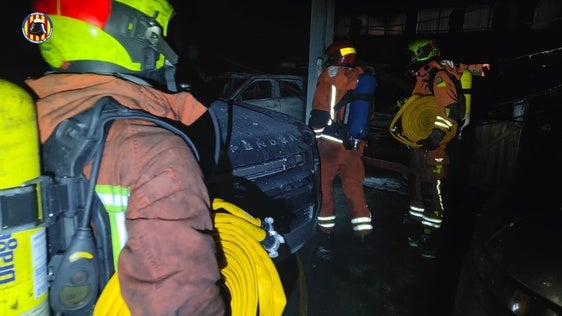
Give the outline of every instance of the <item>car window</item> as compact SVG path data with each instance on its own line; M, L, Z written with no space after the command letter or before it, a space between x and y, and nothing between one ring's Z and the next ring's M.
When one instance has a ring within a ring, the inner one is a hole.
M304 92L298 84L297 82L285 80L279 80L280 97L284 98L285 97L300 97L298 98L304 97Z
M249 85L246 89L241 96L241 100L244 101L250 100L261 99L273 98L272 91L272 85L270 81L262 80L257 80Z

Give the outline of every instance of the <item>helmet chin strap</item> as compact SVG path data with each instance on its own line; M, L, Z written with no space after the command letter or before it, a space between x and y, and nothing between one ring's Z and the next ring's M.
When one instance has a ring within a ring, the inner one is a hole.
M165 40L161 33L162 33L161 27L156 25L156 17L155 15L146 30L145 35L145 39L150 43L150 47L154 50L157 59L158 54L162 54L165 58L164 71L164 78L168 90L172 92L177 92L177 88L175 76L175 65L178 61L178 55ZM156 58L155 60L147 61L144 65L154 65L156 62Z
M167 87L168 90L172 92L178 92L177 87L175 75L175 66L167 61L166 59L166 64L164 68L165 73L164 74Z
M177 88L175 76L175 65L178 61L178 56L175 52L164 39L159 33L156 37L149 38L148 29L147 32L147 38L151 44L152 48L156 51L157 54L160 53L164 56L165 60L164 71L164 77L168 90L172 92L177 92Z

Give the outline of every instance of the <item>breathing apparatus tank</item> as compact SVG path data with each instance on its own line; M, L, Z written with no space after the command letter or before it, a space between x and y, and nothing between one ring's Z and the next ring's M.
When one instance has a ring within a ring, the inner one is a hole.
M46 232L44 227L40 226L43 217L41 204L40 181L40 163L39 142L35 104L31 96L21 86L0 78L0 123L2 131L0 135L0 298L0 309L4 315L49 315L48 296Z
M471 71L464 69L461 75L460 81L463 95L464 95L464 101L465 99L464 108L465 106L464 117L460 119L462 119L462 124L459 128L459 137L461 137L463 129L470 123L471 105L471 99L472 77L472 73Z
M344 121L344 124L348 126L348 131L349 139L343 144L349 149L355 149L361 140L365 139L369 131L368 126L370 118L370 114L373 109L374 101L374 95L377 84L375 76L370 73L364 73L359 76L357 85L352 94L352 100L349 106L348 106Z

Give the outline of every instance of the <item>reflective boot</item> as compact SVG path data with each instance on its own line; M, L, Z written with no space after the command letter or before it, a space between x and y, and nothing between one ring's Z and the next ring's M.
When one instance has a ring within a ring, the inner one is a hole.
M317 258L323 261L332 261L334 257L334 234L330 234L320 231L319 230L316 234L318 247L315 254Z
M436 232L430 228L424 227L421 236L421 241L419 247L421 257L428 259L435 259L437 256L437 239Z
M364 257L368 257L375 253L374 235L372 230L368 231L367 231L363 234L356 234L355 237L356 242L358 245L358 251L360 252L360 256Z

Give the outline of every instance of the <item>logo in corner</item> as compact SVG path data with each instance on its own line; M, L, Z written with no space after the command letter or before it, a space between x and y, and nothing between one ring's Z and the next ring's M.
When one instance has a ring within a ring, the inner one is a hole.
M22 31L25 38L29 41L33 43L39 44L44 42L48 40L52 34L53 30L53 25L51 20L45 13L35 12L30 14L26 17L22 23Z

